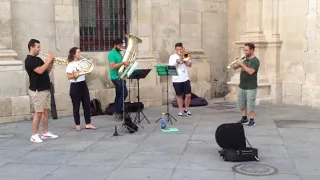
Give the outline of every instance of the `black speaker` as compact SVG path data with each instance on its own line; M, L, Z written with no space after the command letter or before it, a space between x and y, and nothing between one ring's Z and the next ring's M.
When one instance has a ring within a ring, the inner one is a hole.
M246 143L244 129L242 124L238 123L230 123L226 124L223 124L218 127L215 133L215 135L216 141L219 146L224 149L237 149L246 147Z

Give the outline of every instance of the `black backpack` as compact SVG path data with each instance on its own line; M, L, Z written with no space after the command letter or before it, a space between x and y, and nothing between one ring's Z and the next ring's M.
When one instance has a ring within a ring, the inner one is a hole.
M101 102L97 99L93 99L93 101L92 99L90 103L91 109L91 116L102 115L104 114L101 107Z

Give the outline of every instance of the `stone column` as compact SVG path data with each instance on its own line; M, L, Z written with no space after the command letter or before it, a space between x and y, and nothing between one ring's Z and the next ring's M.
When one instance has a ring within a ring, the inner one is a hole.
M133 0L130 2L131 6L131 12L130 31L129 33L138 37L142 40L142 43L138 44L136 50L137 55L135 60L138 62L137 69L151 69L150 73L149 73L145 79L139 80L139 89L140 101L143 102L146 107L151 106L157 106L162 104L162 95L158 95L162 93L162 87L160 83L160 79L155 70L156 69L152 66L158 64L154 52L154 47L153 45L156 40L153 35L153 21L152 17L153 9L155 8L152 0ZM136 102L138 93L137 84L137 80L127 80L127 84L129 88L130 96L125 100L127 101ZM149 93L153 91L155 93Z
M29 98L26 94L26 74L23 70L23 66L21 61L16 60L17 54L13 49L12 29L11 8L12 7L11 0L2 0L0 3L0 80L1 82L0 87L1 91L0 96L0 123L27 119L30 114L30 107Z
M1 71L12 70L22 70L22 62L20 61L14 60L17 55L17 54L13 49L11 21L11 1L9 0L2 0L0 3L0 55L0 69Z
M258 81L257 104L263 101L267 102L271 102L270 93L269 93L271 85L269 81L269 77L266 73L266 68L265 64L267 51L267 45L268 43L265 38L262 26L263 12L263 0L246 0L246 7L245 11L246 15L246 30L242 36L241 35L240 41L234 42L239 49L239 56L243 56L242 49L243 45L248 42L254 43L256 47L255 54L260 60L260 66L258 74ZM237 89L240 82L239 75L240 77L240 68L236 74L231 78L230 82L228 82L230 89L230 93L226 97L226 99L231 100L237 100Z
M272 0L272 37L275 39L280 40L280 36L278 26L279 28L279 0Z
M271 85L271 94L272 102L275 103L281 103L282 101L282 81L280 73L280 51L282 43L280 39L279 28L278 30L279 24L279 0L272 0L272 35L270 39L269 41L268 39L268 48L267 46L268 52L266 58L267 59L266 64L267 68L270 73L269 72L269 77Z
M207 61L206 57L205 52L202 47L203 33L201 28L209 28L204 25L202 19L202 13L203 1L187 0L180 0L180 37L181 41L186 49L187 52L191 55L193 66L188 69L190 79L193 93L197 94L198 96L203 97L207 99L211 99L210 69L210 65ZM171 48L174 49L174 46Z
M246 2L246 30L244 34L241 39L247 41L264 41L265 39L263 32L262 24L263 8L263 0L245 0Z

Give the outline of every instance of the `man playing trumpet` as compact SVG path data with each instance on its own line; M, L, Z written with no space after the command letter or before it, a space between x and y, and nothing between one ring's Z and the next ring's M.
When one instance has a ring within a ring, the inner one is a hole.
M257 86L257 75L260 64L259 59L254 55L254 51L255 47L253 43L246 43L244 46L243 50L245 54L245 58L244 60L241 58L237 58L237 63L234 64L233 67L235 70L241 67L240 80L240 82L238 92L238 106L241 110L242 117L239 123L246 124L248 124L249 127L253 127L255 125L254 116L255 103L258 84ZM250 120L247 119L247 111L249 111L249 116Z
M178 72L178 76L172 76L173 87L174 87L177 97L177 101L179 109L178 117L183 115L183 113L188 116L189 115L191 115L191 113L188 109L191 101L191 86L190 81L188 75L188 67L191 67L192 64L190 58L185 58L181 56L183 55L184 57L184 51L183 44L181 43L176 43L175 46L175 54L171 55L169 59L169 65L175 65ZM183 109L183 95L185 95L185 107L184 112Z
M28 44L29 53L25 60L25 68L29 76L29 95L33 104L35 113L34 113L32 129L32 136L30 137L30 141L39 143L44 141L41 139L51 139L58 138L58 136L48 131L48 122L50 107L51 98L50 91L50 79L49 74L52 68L52 64L54 60L54 55L50 52L45 62L41 58L37 57L40 51L40 42L35 39L31 39ZM41 118L42 120L43 128L43 132L39 138L38 129Z

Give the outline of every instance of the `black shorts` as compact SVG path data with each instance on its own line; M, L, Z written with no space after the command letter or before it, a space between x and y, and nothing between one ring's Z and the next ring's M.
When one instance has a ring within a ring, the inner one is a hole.
M184 82L173 82L173 86L175 90L177 96L179 96L187 94L191 94L191 87L190 80L188 80Z

